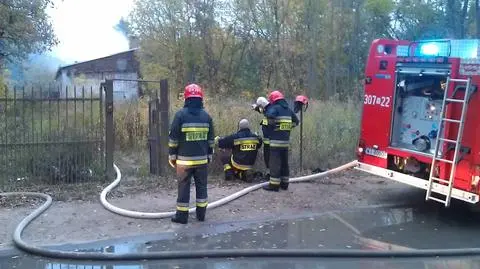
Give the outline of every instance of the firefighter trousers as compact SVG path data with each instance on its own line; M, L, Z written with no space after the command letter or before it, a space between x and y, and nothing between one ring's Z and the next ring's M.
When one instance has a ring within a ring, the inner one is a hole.
M269 187L276 189L280 187L287 190L289 182L289 149L282 147L270 147L269 164L270 170L270 174Z
M263 153L264 161L267 171L268 174L269 172L269 168L270 146L269 144L264 144L263 147Z
M206 209L208 204L207 185L208 172L207 165L202 165L200 166L191 167L185 166L177 166L178 192L177 205L176 209L177 217L183 219L183 220L188 219L188 214L190 198L190 194L191 178L193 177L195 183L196 191L196 208L197 218L203 221L205 217Z

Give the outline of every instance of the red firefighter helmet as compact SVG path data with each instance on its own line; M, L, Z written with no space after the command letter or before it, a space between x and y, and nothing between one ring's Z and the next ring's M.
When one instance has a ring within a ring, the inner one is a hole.
M195 84L190 84L186 86L184 92L184 99L186 99L196 97L203 98L203 93L202 89L199 85Z
M299 96L296 96L294 104L294 112L297 113L301 111L302 109L302 107L305 112L308 107L308 99L306 96L302 95L297 95Z
M273 103L279 100L284 99L284 95L279 91L278 90L274 91L269 94L268 99L269 103Z
M297 95L295 101L298 102L302 103L303 105L307 105L308 103L308 98L306 96L302 95L298 95L298 97Z

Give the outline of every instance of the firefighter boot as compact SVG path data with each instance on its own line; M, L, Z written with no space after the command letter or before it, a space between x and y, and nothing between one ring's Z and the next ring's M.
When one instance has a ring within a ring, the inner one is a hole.
M241 178L244 181L248 183L252 183L254 180L255 176L255 172L252 170L247 170L243 172Z
M264 186L263 187L264 190L268 191L279 192L279 187L280 185L273 184L269 183L268 185Z
M197 220L202 222L205 221L206 211L206 207L198 207L197 205L196 210L196 214Z
M171 221L175 223L183 224L187 224L188 222L188 211L179 211L177 210L175 215L176 216L172 217Z
M233 169L230 164L226 164L224 165L225 179L226 181L230 181L235 179L235 174Z
M287 177L282 177L281 180L280 184L280 188L283 190L288 190L289 184L289 178Z
M225 180L227 181L231 181L235 179L235 175L233 169L228 169L230 170L226 170L225 173Z
M280 189L280 178L276 177L274 177L270 176L270 180L268 181L268 185L264 186L263 187L264 190L269 191L273 191L278 192Z

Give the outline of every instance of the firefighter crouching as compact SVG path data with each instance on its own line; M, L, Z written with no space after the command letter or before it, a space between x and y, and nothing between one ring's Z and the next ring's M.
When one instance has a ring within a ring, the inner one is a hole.
M263 156L266 169L266 171L265 180L269 181L270 175L269 165L270 145L270 141L268 131L268 121L266 117L263 118L260 124L262 128L263 142ZM270 105L268 101L265 97L258 97L256 103L257 104L252 105L253 109L258 112L264 115L266 111Z
M279 191L279 189L287 190L289 185L289 166L288 159L290 139L290 133L291 129L299 124L298 117L289 107L283 95L280 91L274 91L270 93L268 97L270 105L266 111L265 114L268 120L268 130L270 141L270 158L269 162L270 172L270 177L269 184L263 187L266 191Z
M203 93L201 88L195 84L191 84L185 87L184 95L185 101L184 108L178 111L175 115L170 129L169 138L169 162L172 167L176 168L178 183L178 194L176 212L175 216L172 218L172 222L184 224L188 223L188 214L190 195L191 178L193 177L195 181L196 193L196 216L199 221L205 221L207 202L207 165L212 159L214 140L214 130L212 120L210 116L203 108Z
M238 178L247 182L252 182L255 176L253 169L253 167L256 161L258 151L262 145L262 139L257 135L251 132L248 120L246 119L239 120L238 128L238 132L222 138L216 136L215 140L220 149L230 149L232 154L224 154L221 158L222 163L224 166L225 180L231 180Z

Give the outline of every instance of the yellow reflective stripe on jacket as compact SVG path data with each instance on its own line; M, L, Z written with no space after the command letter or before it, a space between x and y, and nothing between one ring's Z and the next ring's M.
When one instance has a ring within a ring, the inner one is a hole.
M253 139L243 140L235 139L234 141L234 145L249 144L259 144L259 143L258 139Z
M293 124L292 118L289 116L281 116L283 117L278 117L275 119L276 125L275 131L291 131Z
M248 170L252 169L252 166L246 165L242 165L235 162L233 158L233 156L232 154L231 160L232 166L236 168L236 169L243 170Z
M208 132L209 130L209 128L207 127L182 127L181 130L183 132Z
M232 169L231 165L229 164L225 164L224 167L224 171L226 171Z
M182 165L189 166L207 164L208 162L208 156L206 155L202 155L204 156L177 156L177 161L175 162L179 165Z
M203 122L204 123L192 122L190 123L184 123L180 126L183 127L208 127L209 125L209 123Z
M181 131L184 132L208 132L210 127L208 123L183 123L181 126Z
M274 121L281 123L289 123L293 121L290 119L277 119Z

